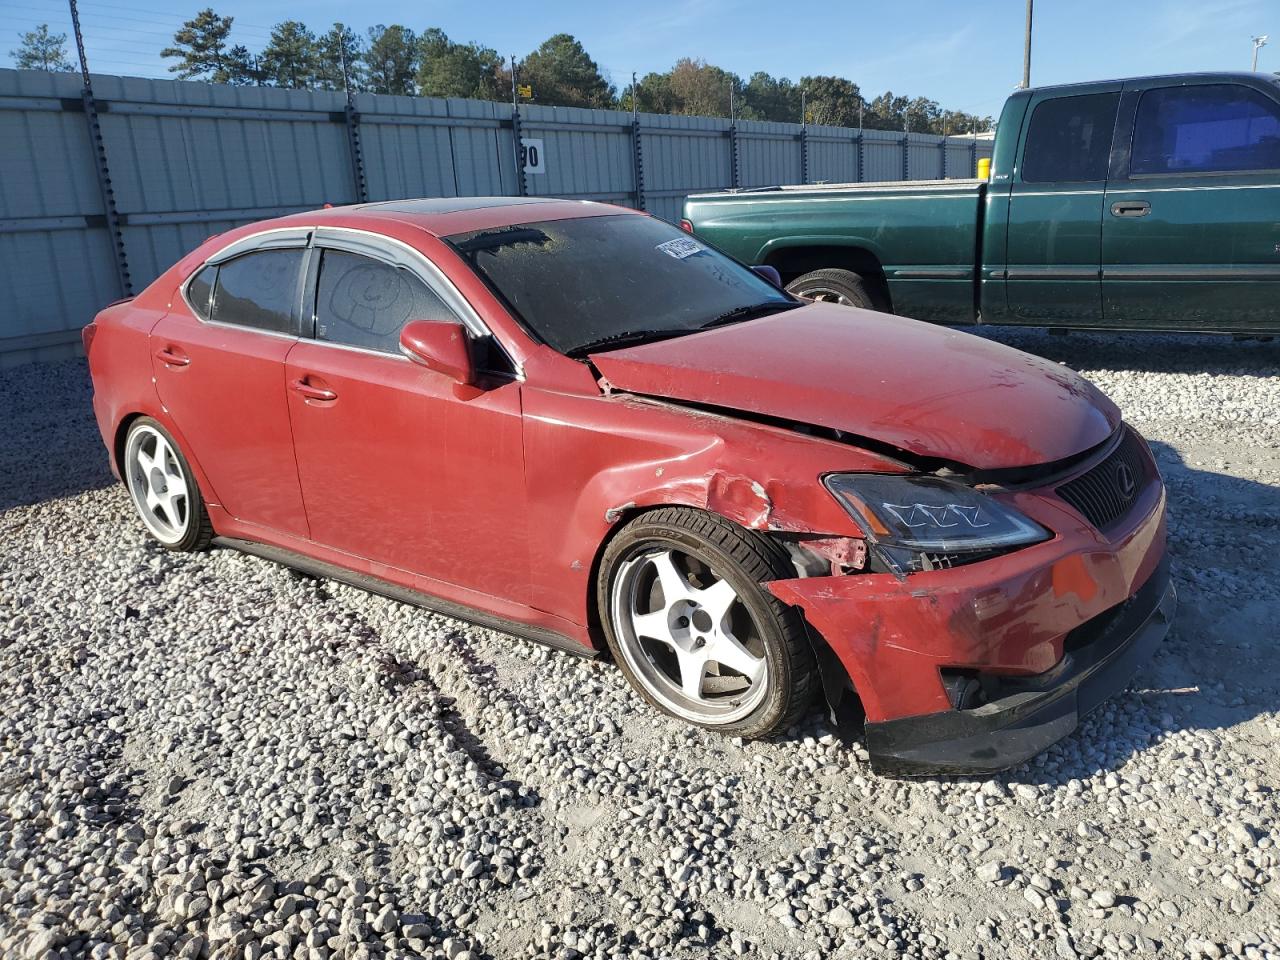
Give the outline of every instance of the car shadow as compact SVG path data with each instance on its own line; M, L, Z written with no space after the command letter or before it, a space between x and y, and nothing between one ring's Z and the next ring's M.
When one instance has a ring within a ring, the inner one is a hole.
M27 365L5 370L0 377L0 488L0 511L73 496L82 492L104 488L115 483L92 409L92 389L85 360Z
M1280 366L1280 338L1271 341L1237 340L1225 335L1071 332L1064 335L1053 334L1044 328L1001 326L972 326L961 328L967 332L1011 346L1063 364L1073 369L1202 374L1227 374L1237 376L1274 377Z
M1170 634L1152 659L1140 668L1128 687L1082 720L1078 729L1058 744L1024 764L993 777L948 777L952 781L996 780L1005 784L1030 783L1053 787L1122 768L1132 758L1183 732L1229 731L1264 714L1280 711L1280 674L1274 670L1274 628L1280 617L1280 494L1280 487L1188 464L1171 445L1156 441L1151 444L1168 489L1169 549L1180 604ZM1274 749L1266 736L1260 743L1247 734L1232 744L1233 753L1267 755ZM860 724L846 721L839 724L837 733L852 749L861 742Z

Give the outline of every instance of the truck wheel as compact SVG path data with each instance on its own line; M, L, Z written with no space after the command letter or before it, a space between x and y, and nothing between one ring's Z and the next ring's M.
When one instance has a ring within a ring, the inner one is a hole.
M786 290L796 296L822 302L827 302L871 310L878 309L860 276L854 272L842 269L820 269L803 275L787 285Z

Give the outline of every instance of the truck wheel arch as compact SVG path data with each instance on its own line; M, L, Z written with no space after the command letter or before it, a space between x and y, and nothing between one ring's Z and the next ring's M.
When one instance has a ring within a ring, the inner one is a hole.
M821 269L840 269L850 271L860 276L878 308L886 312L892 312L892 302L881 259L871 244L864 244L856 240L832 243L831 237L797 242L784 240L773 242L760 252L757 262L775 267L779 272L785 285L806 274Z

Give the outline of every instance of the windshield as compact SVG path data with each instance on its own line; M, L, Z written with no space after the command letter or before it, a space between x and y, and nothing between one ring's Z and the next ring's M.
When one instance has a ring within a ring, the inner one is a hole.
M646 216L621 214L524 224L451 236L447 240L509 305L532 333L560 352L571 355L688 333L719 322L727 323L797 306L798 302L749 269L663 221Z

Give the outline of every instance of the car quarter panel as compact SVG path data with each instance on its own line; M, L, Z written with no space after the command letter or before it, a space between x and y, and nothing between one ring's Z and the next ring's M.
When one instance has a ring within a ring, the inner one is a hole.
M533 603L538 608L575 622L588 623L595 561L611 533L635 511L662 505L687 505L717 512L749 528L860 537L860 530L819 481L828 471L904 472L903 464L851 446L627 394L595 395L549 391L527 386L524 392L526 468L530 504Z
M951 709L937 670L943 667L1014 674L1037 674L1051 669L1062 658L1064 637L1073 629L1130 597L1155 571L1165 553L1165 490L1158 480L1146 490L1133 509L1130 521L1108 535L1097 532L1048 491L1028 491L1008 497L1014 507L1057 533L1053 539L996 558L953 569L913 574L903 578L880 574L773 581L767 586L780 600L799 607L846 667L870 723Z

